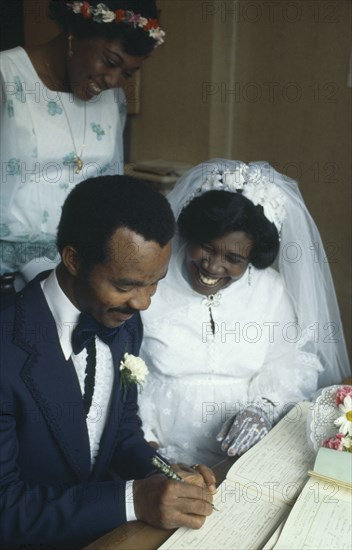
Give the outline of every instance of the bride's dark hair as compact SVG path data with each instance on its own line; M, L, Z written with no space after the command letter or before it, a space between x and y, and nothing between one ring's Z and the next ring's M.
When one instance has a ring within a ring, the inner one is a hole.
M202 195L193 199L182 211L178 219L178 226L180 235L185 241L196 244L206 243L232 232L239 231L245 232L253 241L253 246L250 256L250 261L255 268L262 269L266 268L273 264L279 251L280 240L276 226L265 217L263 209L260 205L255 205L248 199L240 193L234 193L227 191L220 190L206 192Z

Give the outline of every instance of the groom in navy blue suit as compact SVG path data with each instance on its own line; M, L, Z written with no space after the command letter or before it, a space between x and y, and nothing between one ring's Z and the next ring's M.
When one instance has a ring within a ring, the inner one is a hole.
M174 226L173 215L165 198L146 184L123 176L106 176L79 183L69 195L63 207L57 242L62 261L54 271L42 273L23 290L1 314L0 415L0 548L62 548L73 549L80 548L124 522L138 518L158 527L171 528L183 525L199 528L212 510L209 496L200 486L172 481L154 472L151 460L156 451L144 440L138 415L136 383L122 384L120 367L128 354L138 356L142 333L139 311L147 308L160 280L167 272ZM201 466L199 476L208 488L213 489L214 479L210 470Z

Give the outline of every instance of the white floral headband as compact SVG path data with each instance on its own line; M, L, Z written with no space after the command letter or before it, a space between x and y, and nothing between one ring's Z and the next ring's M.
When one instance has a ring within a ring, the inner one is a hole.
M95 7L86 1L81 2L75 1L66 4L68 8L72 10L74 14L78 14L87 19L91 19L95 22L100 23L123 23L131 25L135 28L139 28L148 33L150 37L156 41L156 47L164 43L165 32L160 27L157 19L146 18L129 10L117 9L119 10L112 11L103 3L99 3Z
M260 169L251 170L249 166L244 164L233 170L226 169L222 170L214 169L207 177L201 186L189 197L184 207L188 204L197 196L211 190L224 190L232 192L239 192L254 204L262 206L266 218L276 226L279 234L281 230L283 222L286 216L285 203L285 198L276 185L270 182L268 178L260 173Z

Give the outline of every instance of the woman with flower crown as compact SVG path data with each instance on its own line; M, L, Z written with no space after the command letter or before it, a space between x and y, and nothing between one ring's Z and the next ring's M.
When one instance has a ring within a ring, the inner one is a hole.
M1 157L2 161L0 231L0 275L8 274L4 281L10 280L13 272L21 272L26 281L38 272L52 268L58 259L55 241L56 230L63 202L73 187L84 179L104 174L121 174L123 170L123 131L126 118L125 98L121 85L136 72L155 47L163 43L165 33L158 26L156 0L107 0L103 3L96 0L80 1L55 0L49 3L49 15L63 28L60 35L42 45L25 49L19 47L0 53L0 72L2 88L1 129Z
M167 277L159 286L150 308L143 313L144 335L141 354L151 370L140 396L140 413L147 439L156 443L163 454L176 461L213 465L223 458L225 451L231 456L240 455L263 437L283 414L298 401L310 398L318 387L339 382L348 375L348 360L334 288L319 233L304 203L296 183L276 171L266 162L249 163L219 159L198 165L183 176L169 196L179 228Z

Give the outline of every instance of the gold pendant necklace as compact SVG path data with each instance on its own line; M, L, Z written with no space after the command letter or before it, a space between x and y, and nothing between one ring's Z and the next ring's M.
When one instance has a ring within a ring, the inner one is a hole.
M73 161L75 166L75 173L79 174L83 168L84 163L82 158L85 145L86 133L86 102L84 102L84 123L83 138L82 147L79 155L78 152L73 134L72 128L67 113L65 106L61 98L61 92L57 90L57 96L59 100L61 106L64 113L74 149L75 157ZM51 81L54 82L51 69L50 63L46 60L44 62L48 72Z
M76 157L75 162L75 163L77 167L75 172L76 172L77 175L82 169L83 167L83 162L81 158L80 157Z
M65 116L71 137L72 143L74 148L75 156L74 163L76 167L75 172L78 175L83 168L83 162L82 158L83 152L85 146L86 128L86 103L84 103L84 121L83 140L82 147L79 155L77 149L75 142L71 125L67 114L66 109L60 95L60 92L58 92L58 97Z

